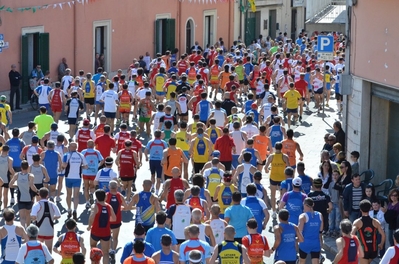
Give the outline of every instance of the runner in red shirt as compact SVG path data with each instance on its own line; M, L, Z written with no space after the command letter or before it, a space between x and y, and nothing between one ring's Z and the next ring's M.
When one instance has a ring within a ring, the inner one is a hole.
M247 230L249 234L242 238L242 243L247 249L248 256L250 260L250 264L256 264L263 263L263 256L270 257L271 252L266 237L258 233L257 232L257 228L258 224L256 220L252 218L252 219L248 220L247 225Z
M93 131L91 130L90 129L90 120L88 119L84 119L83 122L83 127L76 132L75 139L78 144L78 152L82 152L82 150L87 149L87 141L90 139L94 140L96 139ZM110 155L106 156L107 157Z
M124 210L128 210L129 208L125 201L125 200L121 193L118 192L118 183L115 181L110 181L109 186L109 191L106 195L106 203L110 205L111 206L116 217L116 220L110 222L110 227L112 231L112 239L113 241L110 252L111 258L114 258L118 244L118 239L120 228L122 224L122 218L121 211Z
M111 153L111 149L113 153L116 153L116 146L115 141L110 135L110 131L111 129L109 125L105 125L104 128L104 135L100 136L101 137L96 138L95 143L96 149L100 152L103 157L109 157Z
M120 126L120 132L117 133L114 138L117 145L117 152L118 152L125 147L124 142L129 139L130 139L130 134L127 130L127 125L124 123L123 122Z
M63 105L63 101L65 97L63 90L61 90L61 86L60 82L56 82L55 84L55 88L52 90L51 91L49 95L49 98L51 109L53 113L54 119L55 122L58 123L60 116L62 112Z
M166 203L166 208L169 209L171 205L175 204L175 200L174 195L175 191L180 189L184 191L190 188L189 184L187 180L181 178L181 172L179 168L175 167L172 170L172 179L169 179L164 182L164 185L163 190L160 196L161 201L166 199L167 205Z
M305 80L305 73L301 73L300 75L300 79L296 82L295 81L295 86L296 90L300 93L302 97L300 102L299 105L300 109L299 120L300 122L302 119L303 109L305 101L307 97L307 93L309 93L308 88L308 84Z
M214 146L214 150L218 150L220 153L220 158L219 156L220 161L225 167L226 171L230 171L232 166L232 156L233 152L235 155L236 151L235 146L233 138L229 135L229 129L227 128L223 128L223 135L217 139Z
M182 73L185 73L188 68L188 64L186 60L185 61L186 57L183 55L182 55L180 60L179 60L177 64L178 69L178 73L179 77Z
M229 78L229 82L228 82L225 84L225 88L223 87L224 90L230 92L231 90L231 88L234 84L236 87L236 88L240 87L240 84L238 82L234 81L235 77L234 75L230 75Z
M123 188L126 192L126 197L129 201L131 197L132 185L136 178L136 171L138 168L138 163L137 154L132 148L132 143L129 139L124 142L124 148L119 151L116 160L116 165L118 166L119 174L120 178L122 182Z
M100 118L100 124L95 127L94 130L95 137L97 138L103 135L104 135L104 127L106 124L106 118L103 114Z
M89 217L87 230L90 231L90 244L91 248L97 247L97 243L100 241L104 256L104 260L109 260L109 253L111 238L111 230L110 225L112 221L116 221L116 216L112 208L109 204L105 202L106 194L104 190L100 189L95 192L97 202L92 206L90 217ZM103 263L108 263L107 261Z

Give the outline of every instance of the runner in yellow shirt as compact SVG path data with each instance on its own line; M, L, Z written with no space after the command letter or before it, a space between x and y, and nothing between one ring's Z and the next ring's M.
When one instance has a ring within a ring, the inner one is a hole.
M286 108L287 106L286 112L288 115L287 120L288 118L288 128L290 128L291 122L291 117L293 113L294 115L294 122L297 120L298 116L298 108L299 104L298 102L302 97L300 93L296 90L293 82L292 81L289 85L289 91L285 92L283 96L286 100Z

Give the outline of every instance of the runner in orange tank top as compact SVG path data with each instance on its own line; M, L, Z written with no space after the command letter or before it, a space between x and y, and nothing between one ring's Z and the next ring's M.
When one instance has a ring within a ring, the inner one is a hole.
M270 138L266 135L266 130L267 132L266 126L263 125L259 127L259 133L260 134L253 136L254 144L254 149L258 150L261 159L261 163L257 163L257 169L262 172L263 167L266 163L266 160L269 154L273 153L273 150Z
M292 129L288 129L286 133L287 133L287 139L282 140L283 149L282 147L282 152L288 156L289 158L289 162L290 166L294 169L296 168L296 150L300 155L299 160L302 161L303 159L303 154L300 147L299 143L294 140L293 141L293 137L294 133Z
M168 148L164 150L162 163L164 174L165 180L171 179L172 177L172 170L175 166L181 170L182 170L182 164L184 163L186 167L188 164L188 160L182 149L176 147L177 142L176 138L170 138L168 144L169 142L169 148Z

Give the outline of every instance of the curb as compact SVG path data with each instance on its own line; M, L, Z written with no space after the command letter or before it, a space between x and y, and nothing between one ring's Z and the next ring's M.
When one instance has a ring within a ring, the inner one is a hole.
M15 114L23 113L26 112L35 111L31 106L30 104L24 104L26 105L21 105L21 108L23 109L17 110L12 111L13 116Z
M324 250L329 252L335 255L338 253L335 243L335 240L329 239L328 240L326 244L326 241L324 242L322 247Z

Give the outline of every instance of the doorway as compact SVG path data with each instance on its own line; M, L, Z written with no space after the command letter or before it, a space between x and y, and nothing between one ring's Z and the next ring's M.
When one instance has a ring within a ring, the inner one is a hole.
M269 34L270 38L274 40L276 37L277 25L276 17L277 19L277 14L276 10L269 10Z
M30 79L32 70L37 66L35 65L41 65L42 71L44 75L49 69L49 33L43 33L44 28L30 30L30 28L26 29L22 28L21 48L21 62L22 84L22 93L21 102L25 103L29 100L31 91L30 90L29 79Z
M194 44L194 23L192 19L188 19L186 25L186 52L187 54L191 54L191 48Z
M173 51L175 48L175 19L169 19L163 18L165 19L157 19L155 22L155 47L154 52L155 52L154 56L158 53L165 54L166 50Z
M291 39L294 40L295 40L296 36L297 28L297 10L296 8L292 8L291 13Z
M208 43L211 46L215 44L217 40L216 37L217 36L216 32L217 26L216 28L216 23L217 11L215 10L207 10L205 11L204 12L204 33L203 38L204 40L203 47L206 47Z
M93 73L96 73L97 69L95 69L99 66L103 67L104 71L112 71L111 66L111 52L110 54L111 46L110 48L111 42L110 33L111 25L111 21L94 21L93 24ZM96 62L97 55L100 57L100 61L97 64Z

